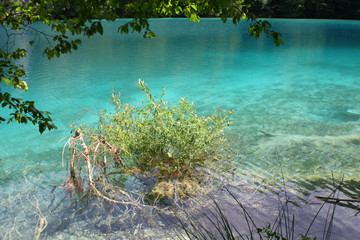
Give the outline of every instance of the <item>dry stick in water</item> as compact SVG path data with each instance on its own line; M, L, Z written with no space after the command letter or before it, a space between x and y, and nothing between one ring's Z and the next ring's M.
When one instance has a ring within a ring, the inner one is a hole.
M80 134L78 137L83 148L84 149L83 152L87 165L88 176L89 180L89 184L93 191L100 197L110 202L114 203L131 204L135 204L132 202L123 202L111 199L103 195L96 187L93 181L93 170L92 165L90 160L90 156L89 154L90 152L84 140L82 135ZM101 143L99 142L96 147L95 151L94 152L94 159L96 159L96 156L98 148ZM119 191L127 197L127 198L131 199L131 197L125 192L121 190Z
M116 160L124 167L125 167L125 165L123 161L117 153L118 149L114 147L107 142L106 141L105 139L100 140L102 141L102 143L109 147L111 153ZM104 159L104 163L106 160L107 159Z
M89 183L89 185L92 191L99 197L109 202L119 204L123 204L126 206L131 205L137 207L139 210L144 211L144 208L150 208L158 210L162 210L154 206L149 206L139 203L137 199L135 199L129 195L126 191L117 188L118 191L128 199L127 201L124 200L120 201L109 198L104 195L97 189L93 180L93 167L97 158L98 151L101 145L108 147L112 159L115 159L115 161L125 167L124 163L118 154L119 149L109 144L100 134L99 141L93 151L90 145L89 148L85 142L83 135L77 130L74 136L69 139L65 145L69 145L69 150L72 154L71 155L70 163L71 167L70 171L74 173L74 178L73 180L77 181L75 167L75 162L77 158L82 158L86 161ZM80 145L82 146L82 152L77 146L77 141L80 141ZM91 156L90 152L94 154L93 159L93 165L91 162ZM78 156L75 152L79 151L81 156ZM104 164L106 164L106 158L104 154Z
M120 189L117 190L122 194L126 196L126 198L130 200L129 202L125 201L120 201L108 198L101 193L96 187L93 180L93 165L97 157L98 150L101 144L103 144L109 147L112 157L114 158L124 166L125 166L121 158L117 154L116 148L112 146L104 140L100 140L96 146L94 151L93 164L91 163L90 150L86 144L82 134L78 131L76 131L75 136L72 142L74 142L68 146L74 151L70 160L71 170L75 177L75 165L77 141L79 140L83 150L81 153L85 160L87 165L87 169L89 181L89 185L90 187L98 197L102 198L107 201L114 203L118 203L127 205L131 205L139 207L143 207L145 206L133 200L131 196L126 192Z
M73 180L76 179L75 166L75 159L77 146L77 142L78 132L76 131L74 140L73 140L71 144L73 145L72 148L73 152L72 150L72 156L70 162L70 175Z
M314 196L320 200L324 200L325 201L329 200L337 202L343 201L348 202L360 202L360 199L348 199L338 198L332 197L318 196Z

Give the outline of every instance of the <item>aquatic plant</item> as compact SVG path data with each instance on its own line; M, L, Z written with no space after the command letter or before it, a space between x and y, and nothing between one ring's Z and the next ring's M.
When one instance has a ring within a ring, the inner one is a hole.
M200 188L199 184L204 174L204 169L208 169L215 163L221 162L224 150L223 145L226 140L224 136L224 130L231 122L230 117L233 111L227 112L219 108L215 109L213 114L207 117L199 116L194 108L194 104L189 102L186 98L182 97L178 103L172 106L163 99L164 88L159 97L154 97L145 83L139 79L138 86L145 96L145 101L138 105L133 105L121 102L121 94L112 93L112 102L115 107L115 114L108 114L105 110L99 116L99 123L97 127L90 129L84 127L74 128L75 135L71 137L67 143L70 155L69 160L69 178L67 182L68 188L79 192L83 190L80 171L86 166L89 186L95 194L107 200L113 201L97 188L96 183L109 191L124 183L124 176L135 176L144 183L148 183L156 195L173 198L175 195L183 197L189 194L195 194ZM131 199L124 191L118 188L118 193Z
M138 85L145 95L146 101L142 103L140 107L122 103L120 95L116 96L113 94L112 98L116 111L113 116L104 114L105 117L101 119L99 127L100 132L106 137L107 141L122 150L122 155L126 162L131 164L143 172L148 171L157 175L159 179L182 178L191 177L196 171L196 167L205 166L207 161L216 159L221 151L219 148L225 140L223 133L225 128L230 124L230 118L231 112L227 113L219 108L215 110L213 115L206 117L199 116L194 108L194 104L189 102L186 98L182 97L178 104L172 107L163 99L164 93L164 88L160 97L153 97L148 88L143 81L139 81ZM159 173L155 173L155 168Z

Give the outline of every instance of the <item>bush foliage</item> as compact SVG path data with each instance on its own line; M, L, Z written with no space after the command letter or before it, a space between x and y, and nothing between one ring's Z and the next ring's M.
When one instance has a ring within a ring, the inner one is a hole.
M217 108L212 115L207 117L199 116L194 108L194 104L189 102L186 98L182 97L176 105L172 106L163 99L164 93L164 88L159 97L154 97L145 83L139 80L138 86L145 95L145 101L137 106L122 102L120 94L112 93L112 102L115 107L115 114L109 114L103 111L99 125L95 130L95 132L104 136L107 142L116 147L127 168L133 169L133 172L139 172L144 176L150 174L159 180L182 179L194 177L197 173L197 167L204 167L208 163L218 160L222 149L222 145L225 141L224 130L231 122L230 117L233 111L227 112Z

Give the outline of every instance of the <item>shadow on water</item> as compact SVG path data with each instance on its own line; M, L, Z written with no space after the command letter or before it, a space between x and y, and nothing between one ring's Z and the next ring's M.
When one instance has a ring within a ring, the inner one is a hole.
M317 197L321 196L326 197L330 196L341 199L359 199L360 193L360 182L356 180L338 180L334 178L313 177L309 178L276 176L253 165L242 166L237 164L237 170L226 175L219 187L209 195L201 195L184 200L175 206L177 217L173 216L174 210L164 208L160 211L155 211L152 207L140 210L131 206L110 203L94 198L80 197L76 195L71 196L61 185L49 187L45 180L49 177L44 174L43 178L30 177L21 182L8 187L17 192L10 194L8 198L1 198L1 220L0 234L5 239L74 239L162 239L167 238L174 239L179 238L187 239L183 227L179 226L179 219L186 222L188 228L191 221L201 224L216 232L216 228L210 226L218 218L220 213L225 216L230 225L244 237L256 233L256 228L265 228L269 223L273 227L279 224L290 229L296 238L308 231L308 236L322 239L331 222L331 237L326 239L355 239L358 235L360 203L341 201L334 204L328 203L317 213L324 202ZM249 218L255 223L249 230L248 224ZM63 173L59 173L51 177L64 178ZM293 224L285 223L285 218Z
M255 175L247 180L237 178L236 184L225 188L207 198L205 202L179 212L175 221L187 234L190 239L281 239L275 237L285 237L283 239L302 239L301 236L305 236L318 239L356 239L358 234L360 206L359 202L360 182L340 182L322 179L321 190L315 194L309 194L305 184L301 187L283 179L271 180L268 175L258 187L252 186L253 182L258 182L260 177ZM317 195L322 195L326 197L340 199L355 197L354 202L321 201ZM346 194L351 189L353 194ZM314 186L312 182L306 183Z

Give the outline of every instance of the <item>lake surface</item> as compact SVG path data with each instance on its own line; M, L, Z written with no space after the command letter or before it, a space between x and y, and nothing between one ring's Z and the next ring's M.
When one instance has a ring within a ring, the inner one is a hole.
M285 46L275 47L271 40L263 36L257 40L248 37L246 22L237 26L214 19L202 19L200 23L191 23L183 19L160 19L151 21L152 30L156 31L157 39L144 39L138 34L120 35L116 30L124 20L104 24L104 35L84 40L80 49L72 54L48 61L40 52L46 42L40 42L23 62L27 72L28 92L13 92L17 96L36 101L39 109L50 111L59 129L40 135L36 127L29 125L0 125L0 198L2 202L0 236L17 239L21 239L22 234L33 233L36 225L30 212L36 206L46 212L51 202L53 185L62 184L66 177L66 166L62 166L61 155L64 139L70 135L70 123L96 123L97 115L81 112L87 110L98 112L103 108L111 111L110 96L113 89L122 93L123 102L138 103L143 100L136 86L139 78L146 82L154 94L160 93L161 88L165 86L165 98L171 103L176 103L182 95L194 102L199 113L206 115L219 106L227 110L234 109L233 122L228 134L237 165L236 175L239 183L248 193L238 192L238 196L253 210L254 215L271 216L278 206L276 197L286 185L288 197L297 204L291 205L292 211L298 214L302 222L309 223L316 212L320 202L313 196L318 195L327 196L342 183L337 197L360 199L360 21L294 20L270 20L274 29L284 34ZM337 206L333 229L333 239L352 239L359 234L360 220L359 205L349 203ZM81 225L84 220L80 218L70 224L58 226L49 220L47 237L57 239L61 236L76 237L75 228L89 231L83 237L100 236L104 233L98 228ZM25 35L16 43L26 48L31 36ZM319 235L324 224L317 223L312 234ZM66 198L61 206L71 212L71 207L66 206L72 200ZM51 213L49 219L65 218L57 212ZM58 187L58 198L65 196ZM45 26L35 24L39 29ZM1 109L1 115L7 111Z

